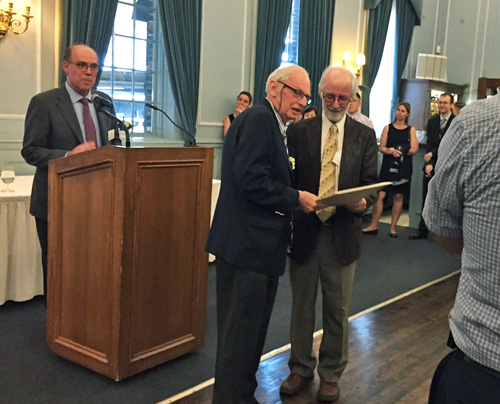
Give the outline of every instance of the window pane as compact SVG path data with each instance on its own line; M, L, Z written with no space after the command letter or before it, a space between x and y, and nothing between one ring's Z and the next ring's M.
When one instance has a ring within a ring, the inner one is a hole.
M115 99L126 100L132 100L132 71L116 69L114 75L114 86L113 95Z
M131 6L119 3L117 8L114 25L114 33L120 35L133 36L133 19L132 21L133 6Z
M143 72L135 72L135 74L134 79L135 77L134 86L134 98L133 96L134 101L146 101L146 74Z
M132 123L132 103L130 102L117 101L115 100L114 102L114 106L116 114L117 117L122 120Z
M147 43L146 41L137 39L136 41L135 39L135 50L134 67L136 70L140 70L145 71L147 70Z
M136 21L135 32L135 34L136 38L145 39L147 39L147 32L148 24L145 22L140 21Z
M134 104L134 113L133 126L134 124L133 131L135 133L144 133L146 132L144 124L145 118L144 120L145 114L145 105L141 103L136 103L138 104Z
M133 69L133 39L131 38L120 37L116 36L115 39L114 62L114 67L122 68Z

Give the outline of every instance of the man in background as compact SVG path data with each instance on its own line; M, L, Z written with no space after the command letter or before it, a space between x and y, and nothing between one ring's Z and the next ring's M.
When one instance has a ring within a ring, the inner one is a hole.
M31 197L30 212L35 218L37 230L42 252L42 260L45 297L47 292L48 210L48 167L50 160L61 157L91 150L108 143L108 131L112 131L114 137L115 122L95 108L90 96L97 91L91 89L95 85L98 69L98 60L97 55L93 49L85 45L75 45L65 50L63 57L62 67L67 76L66 82L59 88L44 92L33 97L29 105L25 122L25 130L21 154L28 164L35 166L36 170ZM101 96L111 101L104 93L96 92ZM110 110L115 113L111 105Z
M353 119L373 129L374 129L373 123L372 123L371 119L366 116L360 112L361 106L361 96L358 89L351 99L348 109L347 114Z
M449 93L442 93L439 99L439 113L429 119L426 130L427 132L427 142L426 146L427 152L424 156L424 164L423 193L422 206L424 205L430 179L434 174L434 168L437 162L439 145L455 116L452 112L453 102L453 96ZM422 215L419 225L418 231L414 234L407 237L411 240L426 239L428 236L428 230Z
M461 254L461 274L454 305L449 316L450 334L449 345L455 349L441 361L435 372L431 386L429 404L466 403L494 404L499 402L500 382L500 242L500 183L497 176L500 171L500 94L488 99L478 101L464 108L449 129L449 133L441 142L435 176L430 182L423 214L429 229L443 248L453 254Z
M263 348L280 275L284 274L292 210L299 206L309 213L320 207L317 196L310 193L293 189L291 185L292 163L289 159L286 144L286 125L299 117L310 96L310 82L307 72L299 66L291 66L272 72L267 81L267 96L233 121L225 138L221 171L221 188L207 244L207 251L216 256L216 283L218 336L213 404L243 404L258 403L254 396L257 385L256 374Z
M360 255L362 234L362 213L376 198L376 194L346 206L329 207L314 213L298 212L294 215L290 273L293 299L290 336L291 340L290 375L281 385L280 392L285 395L296 395L313 379L317 361L312 351L317 291L320 282L323 296L323 333L317 370L321 380L318 395L318 401L333 402L339 398L338 381L346 367L348 354L348 314L356 263ZM378 151L374 130L346 116L349 103L354 94L355 77L348 69L341 67L329 67L324 71L318 87L323 103L323 112L319 116L291 125L287 132L290 154L295 160L295 186L322 197L329 196L336 191L376 183L378 179L377 172L377 157Z

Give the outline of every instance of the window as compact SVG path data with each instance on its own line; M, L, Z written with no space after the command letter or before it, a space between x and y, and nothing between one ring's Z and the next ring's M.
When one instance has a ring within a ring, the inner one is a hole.
M100 80L97 89L113 97L116 114L122 120L130 122L133 126L131 132L136 140L140 139L141 134L149 134L161 132L158 127L161 120L157 122L152 119L156 114L144 104L157 102L160 106L165 103L156 95L164 92L154 90L165 87L166 63L165 59L160 25L156 17L156 0L119 0L117 8L113 33L111 37Z
M290 64L298 64L298 48L299 26L300 4L300 0L293 0L291 16L289 25L285 39L285 49L282 55L282 63L280 67L283 67Z
M379 70L370 94L370 118L373 122L377 138L380 139L384 127L392 121L393 112L391 109L393 86L395 55L396 16L395 3L394 0L392 7L388 30L382 58Z

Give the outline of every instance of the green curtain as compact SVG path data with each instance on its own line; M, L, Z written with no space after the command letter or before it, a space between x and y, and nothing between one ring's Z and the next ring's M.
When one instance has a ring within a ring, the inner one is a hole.
M380 66L386 39L392 6L392 0L379 0L375 8L370 9L366 46L366 64L364 67L364 85L360 87L363 92L362 114L369 116L369 97L371 89L374 83ZM368 9L367 4L367 0L365 0L365 9Z
M321 101L318 93L317 88L322 72L328 65L330 61L332 36L335 6L335 0L301 0L300 8L299 31L298 64L303 67L308 71L311 82L311 88L312 104L321 107Z
M202 6L202 0L158 0L158 11L163 33L165 51L172 90L181 125L195 137L199 90L200 58ZM186 147L194 144L194 139L183 133Z
M394 72L394 76L392 100L392 106L391 110L394 113L395 108L399 101L399 94L400 82L404 69L406 65L412 39L414 28L418 18L413 7L410 0L396 0L396 34L395 49Z
M255 100L259 100L264 97L266 93L265 84L270 73L280 66L281 62L281 56L284 50L285 43L284 42L289 24L291 13L293 0L259 0L258 5L257 30L256 47L254 90L253 92Z
M63 50L74 44L86 44L95 50L98 56L100 66L103 66L105 57L108 49L110 39L113 32L114 22L118 0L62 0L62 24L61 49ZM65 75L61 68L59 80L61 84L65 81ZM102 69L99 70L95 86L99 83Z
M414 9L416 16L416 24L414 25L421 25L422 12L423 6L423 0L408 0L412 3L411 4ZM382 0L364 0L364 9L370 9L368 10L374 9L378 6L381 1Z

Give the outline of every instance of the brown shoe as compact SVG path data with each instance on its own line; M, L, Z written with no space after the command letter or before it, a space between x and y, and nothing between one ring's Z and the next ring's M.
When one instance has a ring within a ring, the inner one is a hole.
M280 393L286 395L291 396L295 395L304 389L314 378L313 376L309 377L305 377L294 373L291 373L288 377L282 384L280 388Z
M338 386L336 382L328 382L321 380L317 398L321 402L327 402L331 403L337 401L340 395L340 391Z

